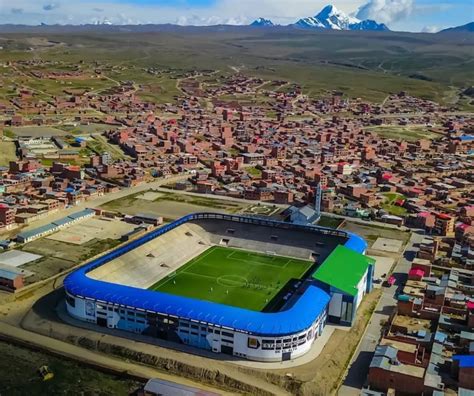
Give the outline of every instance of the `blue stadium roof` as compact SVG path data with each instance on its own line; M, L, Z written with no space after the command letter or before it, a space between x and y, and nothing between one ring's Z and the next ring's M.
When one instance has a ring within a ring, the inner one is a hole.
M347 233L349 239L345 244L344 246L361 254L365 253L368 247L368 245L366 241L358 235L351 233Z
M141 237L93 261L69 275L64 282L65 289L72 295L88 298L114 304L123 305L158 313L176 316L184 319L201 321L251 333L272 336L282 336L299 332L308 329L325 309L330 300L329 294L316 286L310 285L291 307L286 310L274 313L265 313L169 294L100 281L89 278L86 274L96 268L112 260L189 221L209 218L231 220L243 220L241 216L199 213L187 216ZM349 235L345 232L315 227L301 226L269 220L250 218L243 218L249 223L259 223L274 226L297 229L305 229L311 232L326 234L330 233L340 237ZM351 233L348 242L352 249L361 253L367 246L361 238Z

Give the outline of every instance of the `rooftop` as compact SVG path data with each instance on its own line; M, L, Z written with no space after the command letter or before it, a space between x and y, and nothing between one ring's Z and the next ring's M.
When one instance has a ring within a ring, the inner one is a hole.
M314 279L323 282L348 294L354 297L358 292L357 285L365 274L369 265L374 265L375 260L371 258L356 252L344 246L339 245L320 266L313 275Z

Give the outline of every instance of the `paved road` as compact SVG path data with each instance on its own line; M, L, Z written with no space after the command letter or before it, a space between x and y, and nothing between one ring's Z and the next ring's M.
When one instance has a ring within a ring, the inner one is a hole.
M341 387L338 392L338 396L355 396L360 394L360 390L365 384L368 373L370 363L377 344L381 335L381 321L388 319L396 305L396 300L395 296L398 288L406 282L408 272L411 266L411 262L415 257L417 249L417 245L423 240L424 236L416 233L413 233L402 256L395 267L393 273L397 280L394 286L390 288L383 288L383 293L379 301L365 333L352 359L345 379Z

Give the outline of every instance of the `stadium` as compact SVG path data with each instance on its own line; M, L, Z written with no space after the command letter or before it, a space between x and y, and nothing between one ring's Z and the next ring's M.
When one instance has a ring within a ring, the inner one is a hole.
M212 213L199 213L186 216L126 244L89 263L69 275L64 282L67 312L74 318L108 328L128 331L251 360L262 361L283 361L297 358L310 350L313 343L321 334L327 321L350 326L355 318L357 309L365 294L371 290L374 266L373 260L365 256L367 245L362 238L346 232L309 225L300 225L258 218Z

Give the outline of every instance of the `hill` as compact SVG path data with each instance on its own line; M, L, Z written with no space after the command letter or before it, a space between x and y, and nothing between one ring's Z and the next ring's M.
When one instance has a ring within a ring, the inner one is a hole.
M81 61L88 63L102 62L133 67L128 76L138 83L152 83L153 76L147 73L147 69L170 69L176 72L194 70L218 70L223 74L229 74L239 70L243 73L273 80L288 80L299 84L308 95L319 95L328 91L339 90L352 97L361 97L374 101L381 101L390 93L405 90L414 95L447 103L456 103L463 89L474 84L474 72L471 61L474 50L474 35L445 35L401 33L396 32L360 31L311 30L277 26L270 29L258 29L248 26L183 27L172 25L113 26L97 25L81 26L42 26L34 27L4 26L0 27L3 49L0 53L0 62L11 59L11 51L21 51L21 59L39 59L77 63ZM177 81L168 81L166 86L175 87ZM51 43L50 47L37 45L41 42Z
M466 32L474 32L474 22L472 22L461 26L449 28L441 31L438 33L447 33Z

